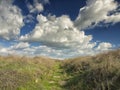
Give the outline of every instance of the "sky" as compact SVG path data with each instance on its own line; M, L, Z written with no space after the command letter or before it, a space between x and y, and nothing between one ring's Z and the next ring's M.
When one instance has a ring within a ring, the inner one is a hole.
M53 58L60 58L58 59L70 58L89 55L93 55L106 51L112 50L120 47L120 0L0 0L0 55L8 55L33 56L45 56Z

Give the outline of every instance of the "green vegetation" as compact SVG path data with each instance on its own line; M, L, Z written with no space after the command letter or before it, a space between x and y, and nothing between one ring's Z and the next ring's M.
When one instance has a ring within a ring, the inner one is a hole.
M71 79L70 77L65 87L69 90L120 90L120 50L116 50L118 51L113 51L106 53L100 54L96 56L90 57L82 57L74 59L68 60L67 60L64 62L63 67L65 71L68 75L71 75Z
M59 61L57 61L47 58L39 57L31 58L14 56L11 56L7 57L0 57L0 90L53 90L54 85L51 85L48 80L50 80L52 75L55 73L53 73L54 69L58 69L58 68L54 66L59 65Z
M28 57L11 56L5 57L1 56L0 59L0 90L120 90L120 50L115 50L117 51L113 51L106 53L101 54L94 56L81 57L72 59L64 60L64 61L49 59L51 58L39 57L30 58Z

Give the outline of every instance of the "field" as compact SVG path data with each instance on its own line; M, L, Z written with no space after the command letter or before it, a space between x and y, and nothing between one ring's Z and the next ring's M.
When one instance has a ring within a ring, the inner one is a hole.
M0 57L0 90L120 90L120 50L114 50L116 51L112 51L105 53L99 54L95 56L91 56L81 57L71 59L61 60L57 60L44 57L36 57L32 58L28 57L12 56L13 55L5 57L1 56Z

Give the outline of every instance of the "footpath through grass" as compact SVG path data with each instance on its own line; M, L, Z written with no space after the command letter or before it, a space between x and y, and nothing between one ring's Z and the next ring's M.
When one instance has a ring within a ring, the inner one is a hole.
M100 54L95 56L82 57L71 59L65 60L63 61L55 60L43 57L38 57L32 58L22 57L12 56L4 57L0 57L0 90L120 90L120 50L116 50L118 51L107 52L109 53Z
M61 68L61 63L59 62L57 62L55 66L51 69L47 76L48 77L41 82L45 85L43 86L47 86L43 89L48 90L64 90L64 86L66 83L66 77L67 77L65 73L64 72L63 68Z
M68 78L64 72L64 70L61 66L61 61L54 60L46 58L45 58L38 57L34 58L18 57L12 56L8 56L10 57L0 57L0 90L64 90L64 86L66 83L66 78Z

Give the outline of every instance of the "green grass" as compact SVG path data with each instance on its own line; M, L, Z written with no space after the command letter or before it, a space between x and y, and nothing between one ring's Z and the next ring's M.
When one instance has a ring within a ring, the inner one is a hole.
M55 61L53 60L48 60L45 58L33 58L35 59L31 58L25 58L11 56L9 57L1 57L0 62L0 89L3 90L46 90L43 88L46 88L46 85L43 85L46 83L41 83L44 81L48 79L49 78L49 74L51 70L54 66ZM48 65L47 66L47 61L50 64Z
M115 50L117 51L113 51L106 53L101 54L94 56L89 56L76 58L72 59L68 59L63 61L55 60L49 58L41 57L30 58L28 57L10 56L6 57L0 56L0 90L120 90L120 50Z

